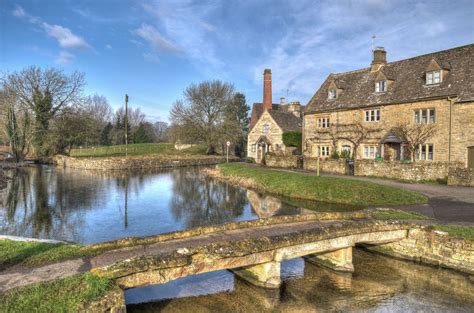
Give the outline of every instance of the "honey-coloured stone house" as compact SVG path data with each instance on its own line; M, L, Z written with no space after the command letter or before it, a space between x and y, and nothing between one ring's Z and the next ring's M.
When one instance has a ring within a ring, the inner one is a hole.
M397 131L403 123L413 128L421 124L433 124L435 132L413 151L416 161L430 162L434 161L457 162L474 169L474 44L463 46L394 62L387 62L387 52L382 48L376 48L373 52L373 58L370 66L359 70L329 75L311 99L304 112L303 123L303 155L311 157L330 157L334 150L340 152L345 150L357 159L368 159L383 158L387 160L398 160L411 159L406 140ZM356 145L353 137L357 137L355 130L360 130L362 140Z
M251 119L249 127L250 128L247 140L247 156L254 159L258 163L262 162L264 157L267 152L282 153L287 153L291 152L291 148L285 146L283 142L283 133L291 131L302 131L302 110L304 109L299 102L286 102L284 97L280 98L280 103L276 104L272 103L272 81L270 69L265 69L264 73L263 96L263 103L254 103L252 107Z

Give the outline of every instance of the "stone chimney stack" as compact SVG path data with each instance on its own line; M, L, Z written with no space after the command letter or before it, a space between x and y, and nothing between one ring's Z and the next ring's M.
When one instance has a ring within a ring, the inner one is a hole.
M285 97L280 97L280 105L285 105L286 104L286 100Z
M263 106L264 110L271 110L272 108L272 86L271 69L265 69L264 72L264 80L263 101Z
M376 47L373 52L373 59L371 65L371 71L375 71L379 70L382 66L387 64L386 55L387 54L384 48L382 47Z
M295 101L293 102L289 102L288 107L288 112L293 114L294 115L299 118L301 118L301 105L299 101Z

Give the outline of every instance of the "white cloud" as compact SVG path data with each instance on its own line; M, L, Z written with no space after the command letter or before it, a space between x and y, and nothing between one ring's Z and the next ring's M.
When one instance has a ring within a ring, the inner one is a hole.
M65 51L61 51L57 57L56 56L55 62L59 64L64 65L71 63L73 60L74 62L75 57L74 55L70 53Z
M14 16L19 18L24 17L26 16L26 12L24 10L21 6L17 5L15 9L12 13Z
M162 36L158 30L154 27L145 23L142 23L141 27L135 30L134 33L149 43L152 48L156 51L164 50L173 51L179 51L178 47L173 43L167 39Z
M159 63L160 61L160 60L159 56L155 53L144 53L143 56L146 61L153 63Z
M85 49L90 47L88 43L81 37L72 33L70 29L59 25L51 25L47 23L43 23L42 26L47 34L47 35L56 39L61 47L66 48L78 48Z

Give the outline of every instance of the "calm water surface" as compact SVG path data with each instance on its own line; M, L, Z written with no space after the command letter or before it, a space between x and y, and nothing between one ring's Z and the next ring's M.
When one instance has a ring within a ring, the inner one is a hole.
M126 290L127 312L292 312L398 312L402 313L413 312L474 312L474 284L465 276L451 271L388 258L361 250L355 249L354 254L355 273L351 274L334 272L306 262L301 258L282 263L283 284L280 289L272 290L254 287L237 278L229 271L219 271L184 278L162 285Z
M4 203L0 205L0 234L66 240L81 243L94 243L134 236L145 236L202 226L262 218L278 215L298 214L311 212L299 208L303 206L318 210L351 210L356 208L344 206L334 206L313 202L291 203L287 200L261 194L214 180L201 174L199 168L195 167L154 171L150 172L94 171L63 169L47 166L20 169L8 174L14 177L7 190Z

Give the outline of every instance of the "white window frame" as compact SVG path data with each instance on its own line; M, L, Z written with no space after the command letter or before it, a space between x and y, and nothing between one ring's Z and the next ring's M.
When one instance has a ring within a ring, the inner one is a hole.
M434 148L434 144L428 143L424 144L419 145L415 151L415 160L428 161L434 161L434 156L435 152ZM431 149L431 154L430 152Z
M336 99L337 97L337 89L335 88L332 88L328 89L328 98L329 100Z
M436 109L434 108L425 108L423 109L418 109L414 111L414 122L417 124L431 124L436 123Z
M252 144L251 147L251 152L256 152L256 144Z
M364 145L364 159L373 159L377 158L378 152L378 146L376 145Z
M268 124L263 124L262 127L262 134L266 134L265 135L269 133L270 129L270 125Z
M375 83L375 92L378 93L382 93L387 91L387 81L385 80L380 80Z
M320 157L329 157L330 155L330 147L327 145L322 145L318 146L318 152Z
M330 117L328 116L324 117L318 117L317 120L317 128L329 128L330 126Z
M426 85L434 85L438 84L442 82L442 74L441 70L436 70L434 71L426 72Z
M364 113L364 121L367 122L379 122L381 119L381 115L380 108L378 108L376 109L365 110Z

